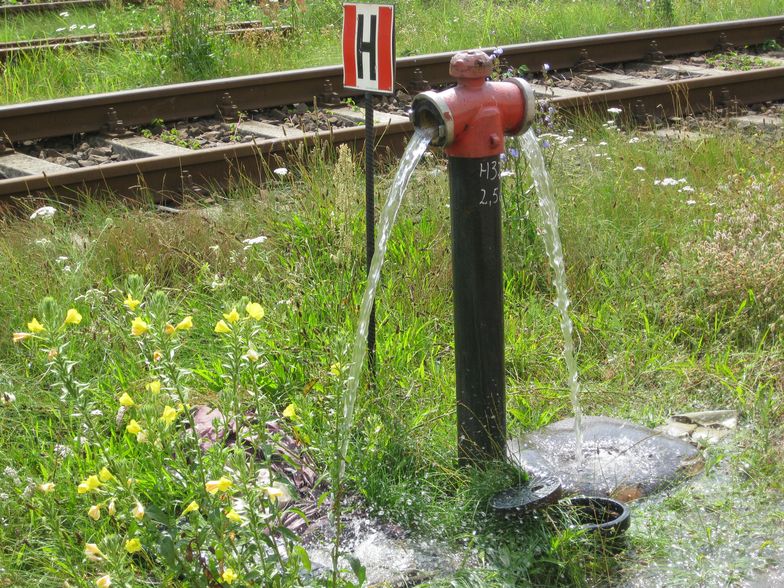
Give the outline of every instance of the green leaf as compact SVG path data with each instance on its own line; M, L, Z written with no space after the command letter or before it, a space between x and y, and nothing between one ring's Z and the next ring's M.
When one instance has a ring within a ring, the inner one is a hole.
M173 569L177 569L177 560L174 543L171 536L167 533L162 533L159 545L159 553L169 567Z
M350 566L358 581L359 586L362 586L366 581L366 572L365 568L361 563L357 557L351 556L347 556Z
M308 553L301 545L295 545L292 550L292 554L299 558L303 566L309 573L312 568Z

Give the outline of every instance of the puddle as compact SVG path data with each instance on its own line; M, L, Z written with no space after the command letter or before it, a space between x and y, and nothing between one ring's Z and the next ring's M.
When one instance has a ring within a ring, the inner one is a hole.
M754 489L753 473L747 471L738 456L739 436L734 434L733 439L723 442L709 454L708 460L722 458L704 474L672 491L660 494L638 502L634 508L630 533L638 541L658 546L663 556L619 584L628 588L714 586L781 586L784 582L784 524L784 501L777 492Z

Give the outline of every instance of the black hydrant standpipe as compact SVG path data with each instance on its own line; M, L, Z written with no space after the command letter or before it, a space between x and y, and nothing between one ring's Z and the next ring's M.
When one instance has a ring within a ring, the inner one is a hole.
M481 50L456 53L450 63L450 75L457 79L458 86L442 92L424 92L414 97L411 118L416 128L434 128L437 136L430 144L444 147L448 157L451 213L458 437L458 463L463 466L478 466L505 458L506 438L506 406L505 389L500 156L504 151L504 136L524 133L533 121L535 102L532 87L521 78L509 78L500 82L486 81L492 72L492 59Z

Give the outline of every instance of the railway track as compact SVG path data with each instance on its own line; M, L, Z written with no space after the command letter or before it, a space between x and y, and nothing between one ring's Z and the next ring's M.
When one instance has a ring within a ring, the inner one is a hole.
M0 14L4 17L12 17L19 14L38 12L58 12L84 8L92 8L106 6L109 0L63 0L56 2L31 2L11 4L4 4L0 5Z
M0 62L25 54L62 49L90 48L95 49L105 47L113 43L143 43L161 39L165 36L162 30L149 31L133 31L110 34L82 35L47 38L10 42L0 42ZM290 31L291 27L287 25L272 27L262 25L260 21L246 21L242 22L227 23L226 27L215 32L235 37L245 35L265 35L273 33L286 34Z
M0 156L0 201L31 195L66 198L80 192L110 192L132 197L146 191L165 196L215 184L226 186L243 177L259 182L301 145L345 142L361 148L364 135L362 116L343 101L355 94L340 86L341 67L316 68L0 107L0 132L6 139L5 154ZM561 40L504 47L502 68L545 73L529 76L539 97L563 112L603 112L608 108L620 108L626 117L643 122L723 108L726 112L742 110L745 105L784 100L784 60L777 52L749 58L757 70L733 71L710 66L703 56L692 60L685 56L721 51L732 57L734 49L784 43L784 17L767 18ZM397 64L398 102L380 104L376 118L379 145L399 151L412 129L402 110L411 94L448 82L448 63L452 52L399 59ZM83 154L100 148L101 155L90 154L91 163L69 161L51 142L56 137L74 137Z

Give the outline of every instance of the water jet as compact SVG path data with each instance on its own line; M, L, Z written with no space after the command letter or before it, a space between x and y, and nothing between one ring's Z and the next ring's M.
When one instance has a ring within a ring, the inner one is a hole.
M532 88L520 77L490 82L493 60L481 50L456 53L450 64L450 73L457 81L457 86L440 92L428 91L414 96L410 117L416 129L432 132L432 145L443 147L448 159L450 198L455 333L458 464L465 466L477 466L508 459L539 479L562 479L565 494L617 494L631 500L657 489L695 470L688 465L700 459L695 447L626 421L589 416L588 445L583 447L578 373L575 358L564 263L558 227L558 216L551 183L532 125L536 104ZM501 226L501 155L505 149L505 137L523 134L521 146L531 164L533 179L538 192L543 236L557 294L555 304L559 311L574 418L551 425L527 437L507 443L504 355ZM509 503L522 499L520 493L506 497Z

